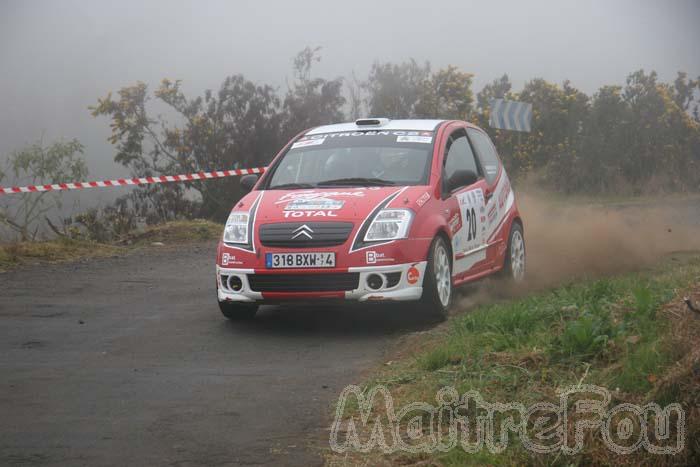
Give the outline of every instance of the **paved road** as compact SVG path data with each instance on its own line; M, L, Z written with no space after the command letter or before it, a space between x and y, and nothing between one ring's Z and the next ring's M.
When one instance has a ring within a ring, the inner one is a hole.
M213 289L214 244L162 249L84 263L32 267L0 275L0 465L313 465L322 462L317 449L327 438L329 409L344 385L359 381L359 373L379 361L393 335L428 327L420 317L401 310L319 308L314 310L266 308L254 323L236 324L224 320L216 307Z
M430 327L420 316L403 309L343 309L328 306L315 309L265 309L253 323L236 324L223 320L216 307L213 289L214 244L150 250L126 256L82 263L33 267L0 275L0 465L312 465L321 463L317 447L326 444L330 409L344 385L361 380L359 373L380 361L393 336ZM678 225L700 223L700 203L696 198L671 206Z

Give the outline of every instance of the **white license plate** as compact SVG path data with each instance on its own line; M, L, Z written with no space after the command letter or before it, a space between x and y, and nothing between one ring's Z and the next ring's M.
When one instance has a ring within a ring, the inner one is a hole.
M335 253L331 252L310 252L306 253L266 253L266 268L330 268L335 267Z

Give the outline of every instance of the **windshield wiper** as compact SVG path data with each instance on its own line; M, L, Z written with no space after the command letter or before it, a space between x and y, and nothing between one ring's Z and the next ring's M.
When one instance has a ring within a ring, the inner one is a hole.
M392 186L396 183L389 180L387 180L376 178L369 178L355 177L353 178L342 178L322 181L317 183L318 186L331 186L336 185L341 186L345 185L374 186Z
M309 183L285 183L287 184L282 184L269 187L269 189L297 189L314 188L317 186Z

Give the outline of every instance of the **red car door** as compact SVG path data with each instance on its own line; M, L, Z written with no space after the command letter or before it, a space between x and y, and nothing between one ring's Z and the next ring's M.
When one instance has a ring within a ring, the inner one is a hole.
M470 144L464 127L452 129L445 141L442 175L442 188L444 204L444 210L452 237L453 263L453 275L457 280L479 274L490 267L486 253L486 199L488 186Z
M507 235L496 235L498 230L508 213L504 205L503 193L507 194L510 190L509 182L493 144L486 133L478 129L470 128L466 131L472 147L477 157L478 165L482 168L484 176L484 184L486 219L486 235L489 249L488 254L489 260L495 264L503 261L502 254L505 248L503 241L507 241ZM499 256L499 247L501 252Z

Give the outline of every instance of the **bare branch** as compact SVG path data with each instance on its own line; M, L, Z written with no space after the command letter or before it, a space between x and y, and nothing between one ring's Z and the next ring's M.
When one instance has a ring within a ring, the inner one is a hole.
M48 216L45 216L45 219L50 229L57 235L64 238L68 238L68 236L64 233L59 230L52 222Z

